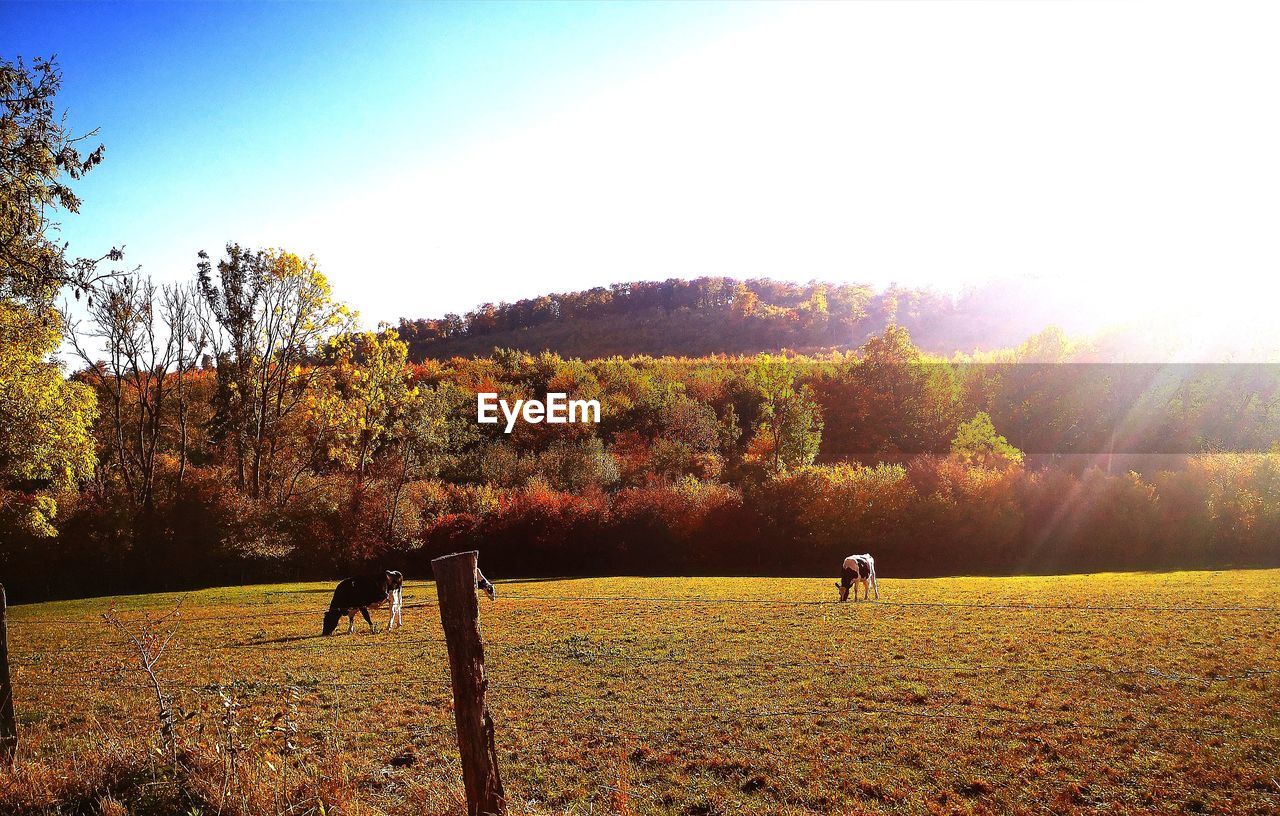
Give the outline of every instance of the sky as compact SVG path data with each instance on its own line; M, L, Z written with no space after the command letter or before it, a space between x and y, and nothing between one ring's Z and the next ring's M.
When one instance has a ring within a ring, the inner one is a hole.
M1068 310L1113 322L1144 313L1173 321L1194 314L1217 332L1246 334L1270 327L1280 285L1280 202L1279 9L1272 3L924 1L840 3L298 3L0 4L0 55L58 55L66 77L61 100L75 129L99 128L107 160L80 184L83 210L62 220L72 251L90 256L123 243L128 263L164 281L189 278L200 248L216 254L228 240L315 255L340 298L359 309L366 325L627 280L718 275L930 286L951 291L1012 278L1034 278Z

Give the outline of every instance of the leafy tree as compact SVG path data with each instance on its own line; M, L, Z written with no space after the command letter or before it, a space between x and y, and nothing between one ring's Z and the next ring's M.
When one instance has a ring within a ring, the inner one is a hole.
M407 347L391 329L380 333L368 332L341 335L331 341L325 355L333 359L328 368L341 397L347 404L348 425L343 431L350 463L360 479L364 477L372 458L382 446L390 441L416 394L408 380Z
M613 456L605 450L602 442L597 437L579 441L557 441L537 455L537 474L556 490L579 492L592 487L606 487L618 481L619 475L617 464Z
M20 58L0 61L0 295L1 299L18 301L37 309L48 306L62 287L71 285L78 296L103 277L97 270L103 260L118 260L123 254L114 248L100 258L69 258L65 246L51 239L58 226L52 219L58 210L77 213L82 202L69 185L101 163L105 152L102 145L82 155L79 144L98 132L72 135L56 108L55 99L63 77L55 61L37 58L29 66Z
M823 450L824 461L856 457L866 459L943 449L956 422L955 412L959 393L952 367L943 362L927 358L912 342L906 329L893 324L864 345L858 357L846 357L833 372L815 379L814 386L825 412L828 431Z
M754 436L749 446L748 457L764 466L773 476L812 463L819 449L823 426L821 411L807 387L796 388L793 369L785 358L761 354L748 373L748 379L760 393L761 401Z
M0 298L0 520L39 535L49 536L57 534L51 523L58 507L48 491L68 490L92 475L94 467L94 442L89 430L97 411L93 393L89 386L65 380L61 367L48 359L61 340L57 315L37 312Z
M65 246L52 239L58 225L51 219L58 210L77 212L81 201L69 186L103 160L102 146L83 156L76 145L93 133L74 137L56 111L55 99L62 76L53 60L36 59L30 66L19 60L0 60L0 514L31 532L52 536L56 503L47 491L67 488L92 474L94 450L88 427L95 415L94 394L82 385L67 382L50 356L59 347L61 318L52 303L62 286L74 286L77 296L100 279L96 269L102 260L121 257L117 249L98 259L70 259Z
M1021 464L1023 460L1023 453L1008 442L1004 436L998 434L989 415L980 411L974 418L960 425L952 442L951 449L952 456L968 465L986 468L1003 469Z
M450 468L459 456L480 441L481 437L477 425L470 419L475 400L452 382L442 382L434 386L418 385L397 432L398 456L401 461L404 480L433 477Z
M217 354L219 381L217 413L214 420L214 439L227 442L233 450L238 485L258 499L266 488L275 485L278 496L288 495L276 469L276 457L290 444L284 435L320 372L309 363L330 338L349 329L356 317L346 306L333 300L330 286L315 260L278 250L251 251L229 243L226 257L214 266L202 251L198 268L199 289L210 313L209 339Z

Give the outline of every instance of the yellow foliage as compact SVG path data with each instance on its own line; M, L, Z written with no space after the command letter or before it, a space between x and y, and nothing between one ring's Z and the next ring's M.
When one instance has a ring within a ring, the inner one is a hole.
M51 520L56 512L56 503L44 491L66 489L91 476L94 468L94 444L89 430L97 412L95 395L89 387L65 379L60 365L48 359L60 342L59 315L52 309L39 313L11 301L0 300L0 494L14 488L37 494L24 502L0 501L0 505L21 507L16 514L18 525L39 535L54 535Z

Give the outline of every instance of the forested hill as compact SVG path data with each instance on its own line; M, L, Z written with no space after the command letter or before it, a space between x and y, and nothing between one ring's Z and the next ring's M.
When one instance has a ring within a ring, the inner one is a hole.
M703 355L717 353L748 353L780 349L808 350L857 347L892 322L905 327L921 349L941 354L1013 346L1051 322L1061 324L1063 315L1046 313L1042 300L1011 291L1009 284L993 285L955 298L927 290L892 287L878 292L867 284L792 283L761 279L742 281L721 277L626 283L499 304L487 303L464 315L451 314L435 319L400 319L399 334L409 345L412 360L488 354L493 348L511 348L533 352L549 350L566 357L592 358L615 355Z

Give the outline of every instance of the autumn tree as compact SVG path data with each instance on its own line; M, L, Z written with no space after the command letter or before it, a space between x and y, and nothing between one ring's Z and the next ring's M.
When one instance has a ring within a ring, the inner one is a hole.
M77 322L68 328L73 347L86 366L82 377L93 384L105 402L111 430L110 457L105 464L119 477L133 505L148 513L154 509L157 459L162 449L162 437L174 409L178 412L180 460L179 475L185 470L187 437L187 411L185 381L205 345L205 337L196 315L189 290L180 286L157 287L148 276L126 275L104 282L88 306L90 325L81 331Z
M51 536L55 531L50 522L57 508L50 491L68 488L93 472L93 446L88 431L95 410L92 390L64 379L61 367L50 359L60 344L61 316L53 305L58 292L69 284L78 296L100 279L99 263L121 257L115 248L101 258L71 258L56 239L56 212L77 212L81 201L70 186L103 160L103 147L82 155L79 144L95 134L73 135L56 109L55 98L61 84L61 74L53 60L36 59L30 66L19 60L0 60L0 515L28 531Z
M169 340L173 346L173 388L178 410L178 460L177 484L182 485L189 459L191 398L189 381L202 359L208 345L206 304L200 298L198 289L193 285L170 285L163 288L162 316Z
M748 458L764 466L769 473L775 475L812 463L820 445L823 427L821 411L806 386L796 388L794 369L784 357L761 354L748 372L748 381L758 390L761 400L753 438L749 444Z
M824 409L827 426L823 449L824 460L839 460L854 457L873 460L882 456L943 450L957 420L955 414L960 392L952 367L941 361L928 359L912 342L906 329L892 324L880 335L867 340L858 357L844 360L831 374L817 378L813 385Z
M362 519L359 543L368 550L402 542L413 533L414 514L406 511L406 487L413 481L435 477L464 447L479 439L469 398L453 383L413 384L407 361L407 345L390 329L377 332L359 332L334 336L321 352L319 373L301 403L299 414L303 424L298 449L304 453L289 466L295 468L290 487L306 470L312 477L327 471L349 475L348 503L345 512L348 519Z
M476 425L469 418L473 403L469 396L451 382L443 382L433 387L421 385L414 389L397 428L394 460L399 464L392 467L390 508L387 519L386 538L393 539L401 511L404 489L411 481L435 477L464 451L479 441L480 435Z
M102 162L105 148L101 145L84 154L80 144L96 135L97 130L75 136L67 127L63 116L57 113L55 98L61 86L62 74L54 60L36 59L29 66L20 58L0 61L0 299L18 301L37 309L49 306L60 289L71 285L79 296L105 275L98 270L103 261L120 259L122 252L114 248L100 258L74 258L68 255L66 245L51 238L59 226L53 219L59 211L77 213L82 202L70 185Z
M343 430L350 464L359 479L363 479L373 456L390 441L416 393L409 383L407 360L407 346L391 329L379 333L367 332L344 334L331 341L325 356L333 358L328 370L345 405L349 424Z
M666 404L661 419L661 432L654 441L649 459L651 471L675 481L686 474L702 478L715 478L723 468L723 459L719 451L723 434L720 422L712 406L680 394Z
M226 257L214 265L206 253L200 253L197 284L210 313L209 335L218 360L218 403L213 436L231 447L238 485L258 499L269 486L281 487L275 467L277 456L289 442L283 435L319 373L311 361L323 344L352 325L355 316L344 305L332 299L330 286L315 260L278 250L252 251L229 243Z
M980 411L974 418L960 425L951 444L951 455L966 465L987 468L1002 469L1022 464L1024 454L997 432L989 415Z
M37 312L0 298L0 523L45 536L57 534L52 522L58 506L50 493L71 488L94 473L94 443L89 431L97 409L91 388L65 379L61 367L49 359L60 343L59 323L46 313Z

